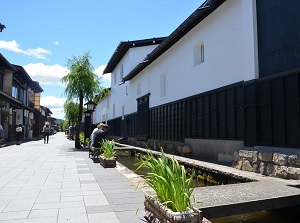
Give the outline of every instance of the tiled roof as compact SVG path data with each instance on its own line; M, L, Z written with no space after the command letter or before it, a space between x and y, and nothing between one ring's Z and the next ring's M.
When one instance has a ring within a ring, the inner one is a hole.
M110 59L104 71L103 70L103 74L107 73L111 73L113 70L124 56L129 49L131 48L159 44L165 40L167 38L165 37L158 37L160 38L155 38L140 40L126 41L120 42L111 58Z

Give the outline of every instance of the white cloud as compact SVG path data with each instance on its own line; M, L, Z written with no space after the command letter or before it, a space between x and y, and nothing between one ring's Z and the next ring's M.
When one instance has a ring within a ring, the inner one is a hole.
M18 44L16 40L8 41L4 41L0 40L0 49L4 49L10 51L23 54L28 56L31 57L39 59L47 59L46 56L51 54L53 53L49 50L44 49L39 47L39 48L25 50L21 49L19 44Z
M57 84L61 85L60 80L61 78L69 73L68 69L62 66L57 64L55 65L46 65L43 63L31 63L23 66L26 71L29 75L34 81L38 81L41 84L48 85ZM111 75L110 73L103 75L102 75L104 68L105 70L106 65L101 65L97 68L96 68L94 72L100 77L102 78L104 87L109 87L111 82Z
M64 119L64 104L66 100L66 98L60 98L52 96L47 96L45 97L41 97L41 105L50 109L50 111L54 114L50 115L55 118L62 119Z
M101 65L97 68L96 68L94 72L99 76L102 76L104 70L106 66L107 65Z
M60 45L60 42L58 41L56 41L52 44L56 45Z
M29 49L25 51L25 54L29 56L31 56L38 59L46 59L44 60L48 59L46 57L47 54L52 54L50 50L46 50L42 48L38 48L34 49Z
M103 83L104 87L109 87L111 82L111 73L107 73L103 75L103 72L106 66L107 65L101 65L97 68L96 68L94 72L99 76L103 78Z
M23 67L29 75L34 81L38 81L42 85L61 85L60 80L61 78L69 73L68 69L58 64L54 65L46 65L43 63L31 63L23 66ZM64 119L64 108L65 98L60 98L52 96L41 97L41 105L49 108L53 114L51 116L55 118ZM104 69L106 65L100 65L94 72L98 75L103 78L103 87L110 87L110 74L102 75Z
M24 53L24 50L20 49L20 47L18 43L14 40L13 40L9 42L4 41L0 40L0 49L3 49L19 53Z
M66 68L60 65L46 65L43 63L30 63L30 64L23 66L26 71L33 80L45 85L60 84L60 79L64 76L68 74L69 70Z

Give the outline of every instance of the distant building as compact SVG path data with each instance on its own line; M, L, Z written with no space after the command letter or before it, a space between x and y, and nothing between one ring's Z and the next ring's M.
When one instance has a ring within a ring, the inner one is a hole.
M10 141L15 140L15 129L17 124L22 124L23 128L23 137L26 139L31 139L34 137L39 137L42 130L40 127L41 123L45 118L41 118L42 114L40 108L40 94L43 90L38 82L32 80L29 75L22 66L11 64L0 52L0 120L4 130L5 136L5 140Z

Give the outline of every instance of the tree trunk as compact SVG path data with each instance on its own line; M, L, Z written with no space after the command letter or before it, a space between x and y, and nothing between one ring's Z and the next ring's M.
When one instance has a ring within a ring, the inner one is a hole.
M81 146L79 137L80 133L80 126L82 118L83 104L83 96L80 96L79 99L79 113L76 125L76 129L75 142L75 148L80 149L83 147Z

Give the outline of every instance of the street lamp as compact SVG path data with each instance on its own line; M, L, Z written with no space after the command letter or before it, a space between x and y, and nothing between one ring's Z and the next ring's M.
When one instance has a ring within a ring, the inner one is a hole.
M84 145L87 145L85 144L86 138L90 139L91 129L92 122L91 124L92 116L92 114L94 111L96 103L94 103L94 102L90 100L91 101L89 101L83 105L86 105L87 107L87 111L83 112L85 113L85 123L84 140Z
M89 101L83 105L86 105L87 107L87 111L91 113L93 112L95 107L97 104L90 100L91 101Z

